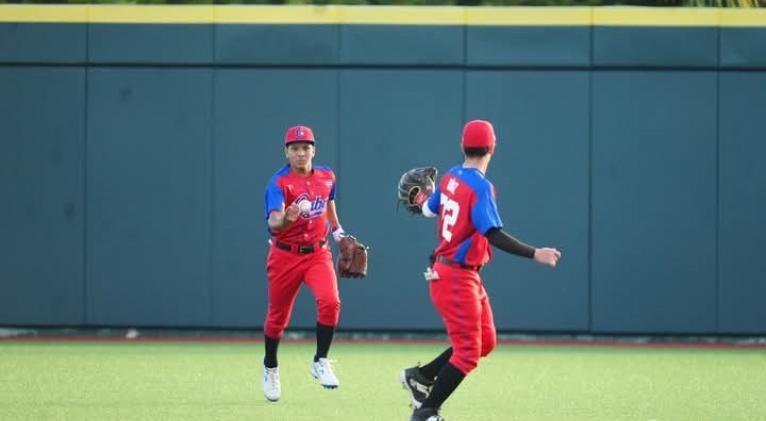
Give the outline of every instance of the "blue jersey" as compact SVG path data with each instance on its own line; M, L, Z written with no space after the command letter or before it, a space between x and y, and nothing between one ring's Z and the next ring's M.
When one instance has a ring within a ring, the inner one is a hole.
M503 224L498 213L495 197L495 190L492 184L478 169L460 166L456 166L443 175L433 195L429 198L427 205L432 212L439 215L437 226L439 243L434 253L435 257L442 256L465 265L475 266L484 265L491 259L492 251L485 234L492 228L502 228Z

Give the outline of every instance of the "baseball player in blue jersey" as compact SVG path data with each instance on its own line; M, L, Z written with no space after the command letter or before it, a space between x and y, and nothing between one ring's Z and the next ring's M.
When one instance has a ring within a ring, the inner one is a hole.
M427 365L405 369L400 374L400 380L410 395L413 412L409 421L440 421L439 409L467 375L477 367L480 358L488 355L496 345L496 333L491 307L479 271L492 257L491 245L512 254L529 258L543 265L555 267L562 253L553 248L532 248L504 232L495 199L495 188L485 175L496 145L495 131L488 121L475 120L465 124L461 145L466 159L463 164L452 168L441 178L437 186L423 186L411 198L426 217L437 217L438 244L432 255L433 265L426 273L429 283L431 300L445 323L451 346Z

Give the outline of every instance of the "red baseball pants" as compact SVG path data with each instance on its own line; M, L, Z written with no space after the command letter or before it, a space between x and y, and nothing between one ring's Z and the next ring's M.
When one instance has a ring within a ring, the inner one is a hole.
M312 291L317 305L317 322L325 325L335 327L338 323L340 308L340 302L337 281L333 266L332 255L327 245L312 253L304 254L298 254L280 249L272 244L267 260L268 294L268 307L264 325L264 332L267 336L277 339L281 337L289 322L292 312L294 303L302 283L306 284Z
M466 375L477 367L480 357L486 357L496 346L496 332L491 308L488 296L483 286L478 272L449 266L437 262L434 266L434 271L439 274L439 279L430 281L430 295L433 303L444 321L453 349L453 353L449 361L454 366Z

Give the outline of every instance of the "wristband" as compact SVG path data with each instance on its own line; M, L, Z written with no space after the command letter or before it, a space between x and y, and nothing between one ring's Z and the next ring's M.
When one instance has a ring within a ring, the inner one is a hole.
M332 236L334 240L336 243L340 242L341 238L343 238L346 234L342 227L339 225L332 230Z

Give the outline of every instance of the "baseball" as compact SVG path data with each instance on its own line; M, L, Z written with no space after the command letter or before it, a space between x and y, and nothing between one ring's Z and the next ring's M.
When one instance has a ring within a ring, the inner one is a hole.
M299 208L301 212L306 213L310 211L311 207L311 202L310 202L307 200L303 200L298 203Z

